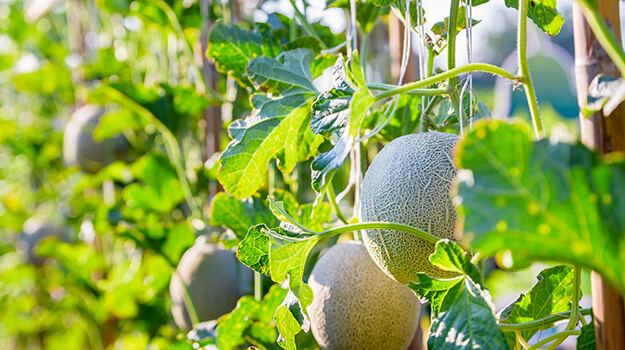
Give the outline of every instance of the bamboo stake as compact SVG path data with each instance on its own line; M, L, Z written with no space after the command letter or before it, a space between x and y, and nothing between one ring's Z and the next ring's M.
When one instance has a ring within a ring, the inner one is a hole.
M574 2L573 9L576 73L578 100L580 108L584 106L587 96L589 84L597 74L602 73L615 77L620 76L620 72L596 39L586 21L578 3ZM601 276L593 271L591 280L592 288L593 310L595 318L595 330L598 350L625 349L625 318L623 298L617 291L602 280ZM625 105L620 105L609 117L603 117L601 112L595 114L586 119L580 112L580 125L582 142L588 147L596 149L605 154L617 151L625 151ZM620 42L620 30L619 7L618 1L610 0L598 0L598 5L600 12L612 28L617 28L615 34Z

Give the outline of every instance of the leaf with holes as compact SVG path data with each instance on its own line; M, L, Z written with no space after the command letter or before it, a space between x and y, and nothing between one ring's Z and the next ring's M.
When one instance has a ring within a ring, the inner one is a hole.
M320 155L312 161L312 187L317 193L317 204L325 192L335 171L341 166L349 154L354 142L357 133L364 121L369 109L375 100L368 89L364 78L357 51L353 58L345 64L342 57L338 59L333 67L333 84L331 89L319 95L312 107L313 115L311 122L311 130L316 134L320 134L330 138L334 145L331 150Z

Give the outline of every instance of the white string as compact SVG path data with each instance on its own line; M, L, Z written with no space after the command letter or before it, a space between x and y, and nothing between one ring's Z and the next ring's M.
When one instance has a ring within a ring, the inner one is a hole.
M357 50L357 30L356 13L357 9L356 4L356 0L350 0L350 26L348 31L347 29L347 36L348 36L347 40L349 44L347 52L349 58L353 57L353 51Z
M418 0L417 6L418 12L419 35L420 43L418 46L419 78L422 80L426 78L428 73L428 68L426 60L426 55L424 43L425 43L425 38L424 13L423 9L422 0ZM421 121L423 121L425 117L425 102L428 98L422 95L421 108Z
M473 81L472 72L469 72L466 80L464 84L460 96L460 111L459 116L460 132L463 137L464 133L464 105L463 107L464 96L468 88L470 97L469 102L469 113L468 118L470 130L472 129L473 121L473 99L472 95L473 89ZM469 64L472 63L472 0L465 0L466 4L466 9L465 13L466 21L467 54L467 59Z
M402 84L407 68L411 50L411 30L412 26L410 10L410 0L406 0L406 10L404 26L404 38L403 45L402 60L399 79L398 80L398 87ZM362 137L356 140L356 143L363 141L370 138L375 135L385 127L391 119L395 112L399 101L399 95L395 95L387 107L379 123L368 133Z

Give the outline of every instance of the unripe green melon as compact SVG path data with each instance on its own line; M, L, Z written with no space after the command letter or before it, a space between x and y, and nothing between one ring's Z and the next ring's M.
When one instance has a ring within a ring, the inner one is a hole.
M62 241L67 241L67 235L64 229L49 220L37 217L30 217L23 225L23 230L17 243L17 247L26 257L28 262L37 266L42 266L45 260L45 259L37 255L35 251L35 248L43 238L54 237Z
M312 332L322 349L338 350L367 349L404 350L410 343L416 330L420 304L417 298L409 288L396 282L383 273L372 260L361 242L348 242L335 245L323 254L314 267L309 282L314 294L313 302L308 308Z
M200 322L216 319L234 309L239 298L242 294L239 288L239 263L233 252L215 244L196 243L184 253L177 267L177 275L172 276L170 287L170 294L172 298L172 314L178 327L187 331L194 328L184 300L184 291L182 282L186 286L196 310Z
M64 130L63 149L64 158L68 166L77 166L89 173L95 173L105 166L117 159L123 158L128 148L127 142L123 136L119 136L107 139L101 142L96 142L93 137L93 133L98 124L100 119L104 112L101 108L95 105L85 105L74 112Z
M454 239L456 220L456 213L452 202L451 191L452 181L456 174L453 158L455 145L459 137L453 134L436 132L427 132L408 135L395 139L380 151L371 164L365 175L361 189L361 222L379 221L404 224L420 229L440 238ZM435 245L411 234L393 230L371 229L363 231L363 240L372 258L383 271L402 284L407 284L410 280L416 281L416 273L421 272L437 278L445 278L454 277L453 273L441 270L429 263L429 257L434 251Z

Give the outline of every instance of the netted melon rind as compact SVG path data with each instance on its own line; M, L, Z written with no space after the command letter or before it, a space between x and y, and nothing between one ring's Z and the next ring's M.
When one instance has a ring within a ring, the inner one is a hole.
M362 243L358 242L339 243L325 252L317 262L308 281L314 293L314 299L308 310L313 334L322 348L336 350L369 349L405 350L411 341L417 326L417 320L420 304L416 297L409 288L396 282L380 270L370 257Z
M454 147L458 139L458 135L436 132L428 132L408 135L395 139L380 151L371 164L365 175L361 190L361 222L379 221L406 224L420 229L440 238L454 239L454 233L456 222L456 213L452 202L451 191L452 181L456 174L453 158ZM430 263L428 258L434 251L435 245L408 233L391 230L363 230L363 240L372 258L383 271L402 284L406 284L410 281L416 281L416 272L422 272L434 277L441 278L454 277L453 273L441 270Z

